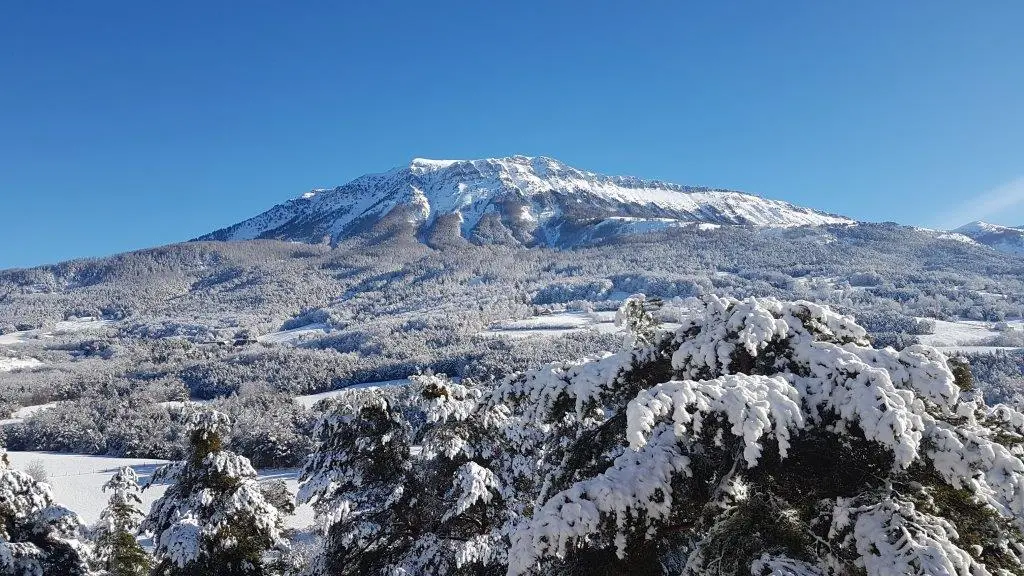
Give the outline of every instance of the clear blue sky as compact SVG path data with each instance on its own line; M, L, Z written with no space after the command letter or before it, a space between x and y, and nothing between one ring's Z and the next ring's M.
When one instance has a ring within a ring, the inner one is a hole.
M311 188L338 185L364 173L386 170L416 157L471 158L513 154L546 155L588 170L739 189L868 220L889 220L934 227L980 218L1006 224L1024 224L1024 4L1018 0L861 2L405 2L14 2L4 3L0 33L0 268L106 254L183 240L241 220Z

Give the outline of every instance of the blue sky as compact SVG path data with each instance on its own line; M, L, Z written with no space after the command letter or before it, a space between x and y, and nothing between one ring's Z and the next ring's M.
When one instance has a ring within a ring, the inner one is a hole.
M979 218L1010 225L1024 224L1024 34L1024 3L1016 1L807 2L789 2L315 2L120 2L6 2L0 33L0 267L24 266L159 245L189 238L241 220L308 189L341 184L360 174L385 170L416 157L471 158L516 154L551 156L586 170L733 188L864 219L946 227Z

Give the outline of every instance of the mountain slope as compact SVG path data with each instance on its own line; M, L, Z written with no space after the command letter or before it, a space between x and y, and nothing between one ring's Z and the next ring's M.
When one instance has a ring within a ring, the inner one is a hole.
M678 185L629 177L612 177L579 170L549 158L514 156L506 158L459 161L415 159L407 166L379 174L366 175L335 189L313 190L250 219L204 236L198 240L240 240L266 238L317 243L326 238L336 241L366 232L399 226L422 232L468 238L481 243L513 243L566 246L586 243L603 237L697 223L775 227L851 223L849 219L739 192Z
M969 237L979 243L1003 252L1017 254L1024 254L1024 227L1011 227L988 223L981 221L976 221L958 228L954 231Z

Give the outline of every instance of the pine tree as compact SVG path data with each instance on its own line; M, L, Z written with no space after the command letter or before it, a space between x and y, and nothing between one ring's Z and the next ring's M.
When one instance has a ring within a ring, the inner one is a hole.
M623 304L616 313L615 322L617 326L626 328L627 336L624 346L629 349L638 346L649 346L654 340L658 326L658 322L651 312L658 309L661 305L661 300L656 298L648 299L645 294L635 294L625 299Z
M143 530L154 535L156 565L153 573L162 576L213 574L228 576L261 576L269 572L265 567L273 548L283 548L287 545L281 534L282 522L279 510L266 500L257 481L257 474L248 460L223 448L223 437L230 427L230 419L218 411L203 411L193 417L187 460L159 468L150 483L168 478L174 482L155 503L142 525Z
M142 502L137 474L131 467L123 467L103 487L103 491L109 491L110 495L107 506L102 512L95 534L97 553L102 563L111 576L137 576L147 574L152 566L148 552L137 542L136 535L144 514L138 509Z
M91 551L81 539L83 527L77 515L65 508L55 504L48 486L35 480L27 474L11 468L5 451L0 448L0 573L30 576L45 576L54 575L83 576L89 573L88 563L91 559Z
M417 520L411 514L399 512L409 500L405 482L409 468L411 428L399 411L382 399L357 409L346 405L337 406L320 421L316 434L321 446L309 459L300 477L301 483L297 498L300 503L311 503L326 530L323 554L314 561L313 572L334 575L375 573L400 549L408 545L413 534L407 525Z
M851 319L807 302L781 302L771 299L705 298L703 311L649 345L574 366L550 366L503 385L498 392L513 416L512 427L547 427L536 443L523 443L521 453L550 453L536 469L546 479L535 506L511 532L509 574L777 574L1024 574L1024 539L1019 528L1024 520L1024 462L1020 460L1024 415L1006 406L987 407L974 395L962 394L957 370L934 348L914 344L902 350L871 348L865 330Z

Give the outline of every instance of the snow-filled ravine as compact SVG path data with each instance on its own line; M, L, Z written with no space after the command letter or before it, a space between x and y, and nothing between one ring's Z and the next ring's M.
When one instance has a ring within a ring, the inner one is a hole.
M41 466L57 502L75 512L88 524L96 522L107 502L108 495L103 492L102 486L123 466L131 466L140 477L140 484L144 484L159 465L167 462L163 460L124 458L41 452L29 452L9 451L8 456L13 467L23 470L33 469ZM259 471L259 480L284 479L293 494L297 488L298 469L269 469ZM305 528L313 524L313 510L309 505L297 507L295 514L286 517L286 526L298 529ZM167 486L157 484L142 492L142 511L148 511L151 504L165 492Z

